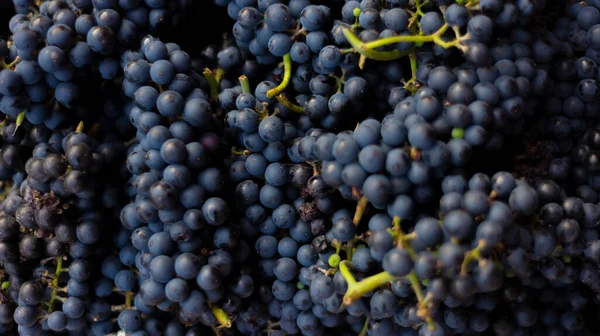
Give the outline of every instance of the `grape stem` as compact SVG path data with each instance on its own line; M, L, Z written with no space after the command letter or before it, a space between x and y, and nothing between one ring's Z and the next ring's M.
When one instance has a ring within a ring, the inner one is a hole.
M362 196L358 202L356 207L355 214L353 220L354 226L358 226L367 206L368 202L368 199L364 196Z
M39 8L35 6L29 6L29 10L30 10L32 16L40 15L39 14Z
M418 316L424 318L429 327L433 327L433 319L431 318L429 309L427 306L428 300L423 294L420 280L413 269L405 278L409 281L413 290L418 301Z
M479 0L468 0L464 5L467 9L474 10L472 9L477 9L479 5Z
M69 269L62 268L63 261L62 257L57 257L56 260L57 262L55 270L55 273L51 284L52 288L50 296L50 299L48 303L48 313L51 313L53 309L53 305L56 300L58 299L59 279L62 272Z
M276 98L278 102L282 104L285 107L291 110L292 112L297 113L304 113L304 108L298 105L294 104L287 99L284 94L278 94Z
M215 72L215 77L217 84L218 85L223 77L225 73L224 69L220 68L217 68Z
M131 308L134 297L134 293L131 291L127 291L125 294L125 305L127 308Z
M301 24L299 23L297 28L293 35L291 36L291 40L295 41L298 37L298 36L302 35L306 36L307 35L307 31L304 27L300 28ZM299 28L301 29L298 29Z
M422 4L420 0L414 0L416 10L416 14L417 14L422 17L423 16L426 14L422 11L422 7L426 6L429 2L430 1L424 1Z
M0 181L0 202L6 199L7 196L10 191L13 184L12 182L4 181Z
M19 113L17 117L16 122L15 128L12 135L14 136L19 128L23 123L25 119L26 115L26 113L27 112L23 111Z
M400 217L397 216L393 218L393 230L396 234L397 242L397 247L406 250L413 260L415 260L417 256L416 251L412 248L410 244L410 240L415 238L416 236L414 233L406 234L403 232L400 225L401 221Z
M124 142L125 147L128 148L132 145L138 142L138 138L136 137L135 137L131 138L132 139L125 141L127 142Z
M418 87L418 83L416 78L417 70L418 67L416 55L414 51L414 50L408 54L410 62L411 72L411 76L410 80L407 81L404 87L408 90L413 94L417 91Z
M340 254L339 253L342 247L342 243L339 241L335 239L331 242L331 246L335 248L336 250L336 254Z
M4 61L4 59L2 59L2 64L1 64L3 68L8 69L13 69L19 62L20 64L21 58L18 56L17 56L14 61L8 64L7 65Z
M366 318L362 329L358 336L366 336L368 331L369 318Z
M352 260L353 250L353 240L347 242L345 250L346 254L346 260Z
M442 38L443 35L449 28L448 24L444 24L438 31L430 35L404 35L388 37L375 40L367 43L363 42L348 28L343 30L344 35L355 51L359 53L362 57L371 59L384 61L397 59L410 54L410 52L402 52L398 50L384 51L378 51L373 49L388 45L405 42L410 42L420 44L432 42L446 49L453 47L460 47L458 40L446 41Z
M343 302L345 305L349 305L360 298L363 295L379 287L399 279L389 273L384 271L366 278L358 282L355 281L352 285L349 281L348 284L348 288L343 298ZM347 278L344 276L345 280Z
M461 266L461 272L460 270L461 275L465 275L468 273L470 264L475 260L479 260L481 256L481 249L485 247L485 245L486 245L484 241L480 241L477 247L465 253L465 257Z
M358 299L363 295L371 291L392 281L398 280L398 277L384 271L364 279L357 283L348 266L352 264L348 261L341 261L339 268L348 285L348 288L343 298L344 305L349 305ZM413 259L416 258L416 252L410 246L409 241L415 236L411 234L407 235L403 233L400 227L400 217L394 217L394 227L393 231L398 235L398 247L405 249L410 254ZM420 304L424 302L424 297L421 285L417 276L414 270L404 277L410 282L414 292ZM421 308L426 309L426 307Z
M250 151L246 149L241 151L234 147L232 147L231 151L232 155L240 155L246 157L250 155L251 153Z
M450 41L444 41L441 37L449 28L448 24L444 24L439 30L434 33L430 35L417 36L411 35L406 35L394 36L380 39L369 42L364 44L364 47L368 49L372 49L383 46L403 42L423 43L432 42L440 46L445 49L459 45L456 40Z
M284 77L281 83L276 87L272 89L268 90L266 94L267 98L273 98L281 94L285 89L289 83L291 78L292 66L292 61L289 53L283 56Z
M405 277L410 283L413 290L414 291L418 301L421 303L424 301L424 297L420 282L414 270L413 270Z
M349 43L350 43L354 50L366 58L376 60L385 61L394 60L402 57L407 54L399 51L400 50L395 50L383 52L374 50L367 48L365 43L363 43L350 29L346 28L343 31L343 33Z
M340 77L330 74L330 76L334 78L336 81L337 90L336 93L341 93L343 89L343 86L345 83L346 70L342 70L342 76Z
M217 99L218 97L218 83L216 73L207 68L205 68L203 72L203 74L207 81L210 89L211 97L213 99Z
M349 269L350 265L352 265L350 261L346 260L340 262L339 269L342 275L350 287L356 284L357 282Z
M232 322L229 317L225 311L219 307L211 303L210 302L209 306L211 310L220 324L220 328L229 328L232 326Z
M250 84L248 79L247 76L243 75L239 77L239 80L242 90L243 93L249 94L251 93Z

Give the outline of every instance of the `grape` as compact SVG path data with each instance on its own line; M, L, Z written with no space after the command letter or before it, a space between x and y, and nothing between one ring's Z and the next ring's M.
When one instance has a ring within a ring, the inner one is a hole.
M405 250L401 249L392 249L385 254L382 263L382 267L388 272L393 275L398 276L405 276L411 271L412 267L412 261L410 255Z
M275 3L268 6L264 12L264 18L265 22L274 32L278 32L283 31L291 27L293 19L290 11L288 7L282 4Z
M61 331L65 329L67 325L68 321L66 316L63 312L59 311L56 311L51 313L48 317L48 324L49 328L55 331Z
M137 329L141 326L141 318L140 313L134 310L130 309L126 309L119 313L118 319L118 323L120 328L129 332L133 331Z

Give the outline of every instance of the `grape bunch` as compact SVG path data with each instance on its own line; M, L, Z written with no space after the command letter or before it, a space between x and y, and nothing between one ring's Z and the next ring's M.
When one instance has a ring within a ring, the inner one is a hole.
M89 296L92 271L90 264L101 261L105 250L99 242L111 237L110 223L114 223L115 215L121 206L120 195L123 191L121 186L115 185L99 172L119 175L124 159L124 147L117 137L108 135L102 140L84 133L82 124L76 129L58 131L39 140L33 149L32 157L25 162L23 171L14 173L12 184L2 203L2 260L7 292L6 313L14 312L14 322L7 322L7 332L18 330L20 334L34 335L42 331L40 321L54 321L45 329L57 331L68 330L82 332L88 328L88 322L84 314L86 310L84 300Z
M221 148L221 139L218 134L219 124L215 119L214 100L202 91L198 75L191 67L191 58L174 44L167 45L152 36L142 39L141 52L128 52L124 69L125 81L138 88L131 94L129 84L123 86L124 94L132 99L127 108L132 123L137 131L137 140L128 151L127 168L132 175L128 192L131 202L124 207L121 213L121 223L132 239L126 247L135 249L129 257L119 255L122 270L109 277L121 291L137 291L131 309L121 311L124 322L118 321L121 329L132 332L142 328L141 324L127 323L129 314L138 314L141 309L151 318L154 311L173 312L175 318L184 325L199 323L212 327L231 327L230 316L240 310L241 300L251 295L254 288L253 280L244 271L234 267L235 263L243 263L249 256L250 249L241 239L238 224L230 221L230 206L224 199L225 181L222 171L223 154ZM125 270L125 266L136 267L137 274Z

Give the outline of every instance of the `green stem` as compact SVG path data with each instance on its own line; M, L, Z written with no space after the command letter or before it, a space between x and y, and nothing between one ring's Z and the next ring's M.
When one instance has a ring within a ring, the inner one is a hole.
M479 0L469 0L465 5L466 8L469 9L475 9L479 4Z
M217 83L217 87L219 85L221 80L223 77L225 73L224 69L220 68L217 68L215 72L215 78Z
M411 14L410 18L409 19L409 25L408 27L411 32L416 35L421 35L420 18L418 14L418 13L410 11L406 11Z
M331 243L332 247L334 247L336 250L336 254L339 254L340 251L342 246L342 243L334 239Z
M0 202L4 201L7 198L8 194L10 191L13 184L12 182L4 181L0 181Z
M19 113L17 117L16 122L15 128L13 132L13 136L15 135L18 129L23 123L25 119L26 115L26 113L27 112L23 111Z
M345 260L340 262L339 269L342 275L346 281L348 285L348 286L352 286L356 284L357 282L351 272L349 268L349 265L351 265L351 261Z
M422 11L422 7L428 4L428 1L421 3L420 0L414 0L415 4L416 12L421 17L425 15L426 14Z
M226 312L222 309L211 303L210 302L209 306L211 310L220 324L220 327L225 328L229 328L232 326L232 322Z
M432 317L430 315L427 299L423 294L423 289L422 291L421 283L418 278L415 271L413 269L405 278L409 281L413 290L418 301L418 305L417 308L418 312L418 316L424 318L428 326L434 326Z
M358 336L366 336L368 331L369 318L366 318L365 321L364 325L361 331Z
M281 94L276 97L277 101L287 108L293 112L298 113L304 113L304 108L298 105L294 104L287 99L284 94Z
M430 35L417 36L413 35L406 35L394 36L380 39L369 42L364 44L364 48L368 49L372 49L388 45L402 42L425 43L429 42L433 42L438 45L445 49L459 45L457 40L449 41L444 41L441 37L449 28L448 24L444 24L439 30L434 33Z
M210 69L206 68L205 68L203 72L204 77L206 78L210 89L211 97L213 99L217 99L218 97L218 83L215 74Z
M359 18L361 11L362 10L358 7L356 7L355 9L354 7L353 14L355 18L355 21L353 25L352 24L352 28L360 28L361 26L359 22Z
M473 249L467 252L466 251L465 257L461 266L461 273L462 275L466 275L468 273L470 264L474 260L479 260L481 256L480 250L485 246L485 242L481 241L476 248Z
M57 261L54 278L52 280L52 286L50 298L48 305L48 313L52 313L53 305L54 303L57 299L59 284L59 279L61 274L64 269L62 266L63 261L62 257L57 257L56 259Z
M289 53L283 56L284 73L284 77L281 83L276 87L272 89L267 91L267 98L273 98L281 94L285 90L291 79L292 65L292 61Z
M80 121L77 126L75 132L78 133L82 133L84 128L84 124L83 121Z
M21 59L19 56L17 56L14 61L6 65L6 68L11 68L11 69L19 63L20 63Z
M342 31L347 40L352 46L355 51L359 53L363 56L367 58L375 60L386 61L398 59L408 54L407 53L396 50L381 52L383 51L372 50L372 48L368 48L365 43L364 43L349 29L347 28Z
M39 14L39 8L35 6L29 6L29 10L31 11L33 17L34 16L35 16Z
M354 226L358 226L363 215L368 204L368 199L364 196L362 196L358 202L356 207L355 214L353 220Z
M132 304L134 297L134 293L130 291L127 291L125 294L125 304L127 308L129 308L133 305Z
M124 142L125 147L128 148L132 145L136 143L138 141L137 137L134 137L129 140Z
M243 150L241 151L234 148L233 147L231 151L232 155L238 155L242 156L247 157L251 154L251 151L247 150Z
M345 252L346 250L346 257L345 255L346 260L352 260L353 250L353 240L347 242Z
M235 147L232 147L231 152L232 155L239 155L247 157L248 156L251 154L251 151L247 150L248 149L243 150L239 150Z
M421 285L417 276L414 270L412 270L409 274L404 277L409 281L417 299L419 303L423 302L424 298L424 297Z
M392 281L398 280L398 278L394 276L389 273L384 271L366 278L360 281L353 284L348 284L348 288L346 293L343 298L344 305L349 305L360 298L365 294L371 291Z
M397 216L393 218L393 225L394 223L393 230L397 236L397 247L406 250L413 260L417 259L417 254L415 250L410 246L410 240L415 238L416 236L414 233L406 234L402 231L400 224L401 222L401 218Z
M411 94L415 94L418 89L417 81L416 76L418 67L417 58L415 53L414 50L408 54L410 62L411 72L411 78L406 82L405 87L407 90L411 91Z
M334 77L336 81L337 89L336 93L341 93L343 89L343 86L345 83L346 70L342 70L342 75L341 77L333 76Z
M239 77L239 80L242 90L243 93L249 94L251 93L250 84L248 79L247 76L243 75Z
M412 77L410 78L415 78L416 81L417 70L418 66L416 53L412 52L409 55L410 64L411 68L411 73Z

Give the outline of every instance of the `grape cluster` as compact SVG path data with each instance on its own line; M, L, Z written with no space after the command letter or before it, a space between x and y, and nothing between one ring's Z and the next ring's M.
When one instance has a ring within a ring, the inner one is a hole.
M161 31L169 28L172 20L178 21L176 16L187 7L185 0L167 7L167 2L160 1L141 3L137 1L85 1L66 2L61 0L43 1L34 13L15 14L9 24L12 33L10 47L2 46L0 55L4 60L0 75L2 100L0 110L14 119L23 111L27 120L33 124L44 124L51 129L55 129L76 106L79 99L86 99L86 95L81 91L89 91L94 84L90 79L99 77L105 80L114 80L120 75L119 56L122 50L136 47L143 34L152 31ZM32 4L28 1L20 1L17 7L23 6L28 9Z
M110 239L110 225L104 223L115 221L114 215L121 206L119 195L123 192L122 187L113 184L103 172L118 176L123 161L124 147L117 137L108 137L101 141L84 133L81 125L77 129L59 131L38 141L22 172L15 173L10 191L6 194L2 204L3 217L2 232L2 260L7 292L6 313L14 312L14 321L18 326L19 334L30 335L38 334L43 326L37 321L54 321L45 328L56 331L68 330L83 332L88 327L84 300L88 297L92 270L90 264L100 261L105 250L100 243L103 239ZM15 328L5 321L7 333Z
M308 295L309 280L302 275L314 274L315 268L330 269L328 258L331 254L328 245L331 226L329 216L336 216L335 209L343 203L340 197L332 193L314 167L306 164L289 162L290 153L285 151L299 131L292 124L283 122L278 115L268 115L271 110L260 104L251 93L241 93L236 100L237 110L230 111L226 117L228 130L234 137L230 141L237 144L233 152L234 158L229 167L229 177L235 184L235 204L240 216L240 226L242 237L252 242L257 253L259 269L254 272L260 297L250 303L249 310L240 313L238 328L242 333L248 333L265 328L279 330L294 334L302 330L315 332L322 331L325 326L330 327L341 326L337 314L329 314L323 310L319 320L301 313L310 309L312 305ZM265 314L280 320L278 326L267 320L258 318ZM323 130L309 129L306 134L319 135ZM347 229L353 232L352 225ZM267 307L260 309L262 303Z
M173 312L178 320L185 325L200 322L207 326L231 326L229 315L240 310L241 300L251 295L254 289L253 280L241 270L234 268L235 263L243 263L249 256L250 248L239 238L240 228L230 221L230 207L223 198L225 183L222 168L221 138L218 134L219 125L214 119L213 100L201 90L198 75L192 70L190 57L175 45L166 45L156 38L148 37L142 40L141 52L128 52L124 72L125 80L136 88L132 95L127 84L123 88L125 95L132 98L128 114L137 131L137 141L129 150L126 166L132 175L128 192L132 200L121 212L121 222L131 237L131 243L125 247L134 249L128 259L120 255L121 268L135 266L138 274L123 269L109 277L121 291L138 291L130 310L123 310L119 318L130 320L128 316L142 310L150 317L154 311ZM141 329L142 325L118 321L120 328L129 332Z

